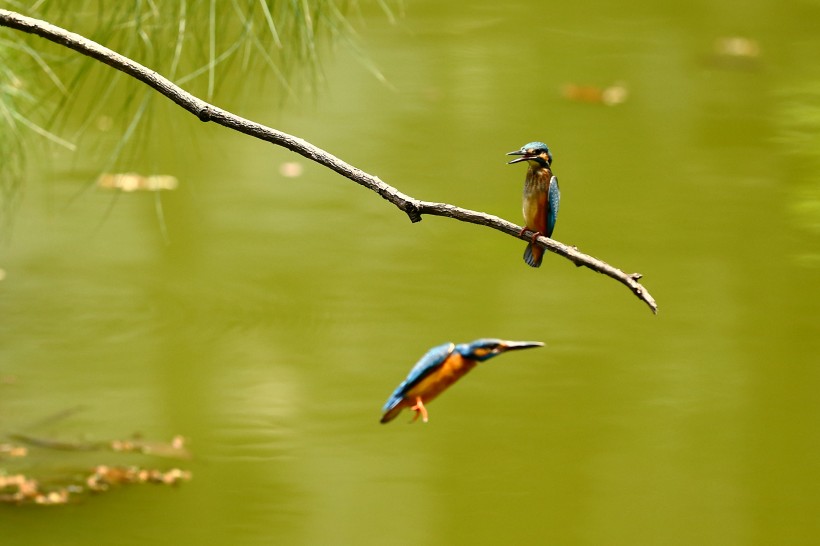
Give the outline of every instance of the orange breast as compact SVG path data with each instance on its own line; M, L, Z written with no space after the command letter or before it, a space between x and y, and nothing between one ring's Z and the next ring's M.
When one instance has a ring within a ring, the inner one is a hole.
M523 214L527 228L538 232L545 233L547 228L547 202L549 177L549 171L546 169L539 169L535 171L529 170L526 178L523 195Z
M416 397L421 397L423 402L429 402L445 390L475 366L476 362L472 360L465 359L458 353L453 352L450 356L439 368L430 374L408 391L405 397L410 401L415 401Z

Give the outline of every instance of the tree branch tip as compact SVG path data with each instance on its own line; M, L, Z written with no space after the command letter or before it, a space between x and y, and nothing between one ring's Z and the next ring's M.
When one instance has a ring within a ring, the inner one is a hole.
M655 301L644 288L639 284L635 291L636 295L648 305L652 311L654 315L658 315L658 307Z

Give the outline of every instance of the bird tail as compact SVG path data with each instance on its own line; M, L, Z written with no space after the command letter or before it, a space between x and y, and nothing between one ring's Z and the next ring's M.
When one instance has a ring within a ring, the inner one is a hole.
M523 258L525 262L530 266L536 268L540 266L543 258L544 249L532 243L527 245Z
M383 409L383 415L380 421L383 424L395 419L405 406L402 403L403 400L401 396L397 396L394 394L385 405Z
M404 406L397 404L389 409L385 412L380 420L381 424L387 423L396 418L402 410Z

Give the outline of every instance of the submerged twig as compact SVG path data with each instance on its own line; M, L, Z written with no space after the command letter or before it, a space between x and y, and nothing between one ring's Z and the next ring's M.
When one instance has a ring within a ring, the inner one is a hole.
M288 149L326 167L375 192L407 214L412 222L419 222L424 214L449 217L457 220L486 226L528 241L535 234L498 217L444 203L420 201L405 194L392 186L302 139L238 116L206 102L185 91L166 78L138 63L78 34L73 33L44 21L24 16L8 10L0 10L0 26L6 26L39 36L93 58L127 74L148 85L205 122L210 121ZM608 276L624 284L656 314L658 306L647 290L638 281L640 274L629 274L602 261L552 239L541 236L536 239L537 244L572 261L578 266L583 266Z
M30 454L29 448L81 452L109 452L178 459L191 459L183 437L177 435L169 442L146 441L136 437L124 440L98 441L65 441L19 433L9 433L8 437L21 445L0 443L0 463L5 463L0 469L0 504L23 504L52 505L65 504L77 500L89 494L106 492L115 486L143 484L177 485L191 479L192 475L189 470L177 468L163 469L152 466L97 464L93 468L75 469L51 477L47 472L45 477L10 471L7 467L20 466L19 461L24 461ZM61 419L67 412L62 412L48 419Z
M185 446L184 437L176 436L169 442L148 441L140 438L134 438L122 440L98 441L65 441L19 433L9 433L9 438L23 444L40 448L64 451L109 451L125 453L135 453L169 458L184 459L190 459L191 455Z

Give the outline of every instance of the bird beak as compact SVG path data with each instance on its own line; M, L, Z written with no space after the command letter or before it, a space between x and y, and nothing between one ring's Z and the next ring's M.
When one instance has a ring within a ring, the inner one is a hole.
M506 352L506 351L540 347L546 345L542 342L526 341L505 341L498 347L497 352Z
M521 150L518 150L507 153L506 155L516 155L523 156L512 160L507 163L512 164L528 160L532 157L525 152Z

